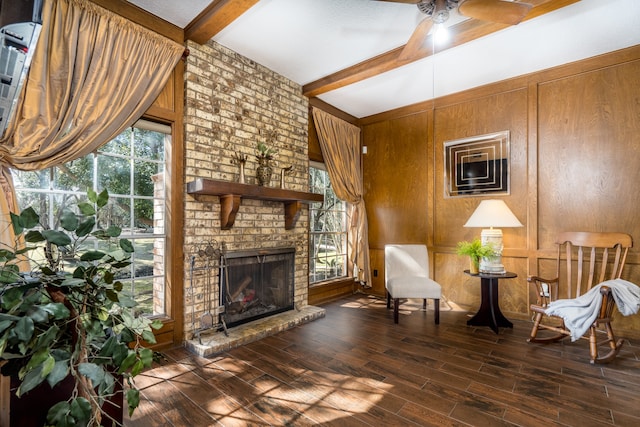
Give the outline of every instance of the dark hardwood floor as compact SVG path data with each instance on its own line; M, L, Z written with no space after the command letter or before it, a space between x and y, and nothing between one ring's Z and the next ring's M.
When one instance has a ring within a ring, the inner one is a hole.
M589 365L588 341L545 345L526 343L531 322L514 320L514 329L501 329L497 335L487 327L467 327L466 321L471 313L441 309L441 325L434 325L432 308L427 312L420 311L421 304L401 305L400 323L395 325L384 300L362 294L326 304L326 317L207 359L198 357L180 348L165 352L167 361L138 377L137 382L142 389L141 405L132 418L126 417L126 426L237 426L290 425L365 426L417 425L430 426L540 426L544 425L591 426L640 426L640 343L627 341L617 359L609 365Z

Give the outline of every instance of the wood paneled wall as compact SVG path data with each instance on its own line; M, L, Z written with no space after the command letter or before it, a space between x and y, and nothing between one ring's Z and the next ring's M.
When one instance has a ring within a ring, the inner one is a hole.
M541 274L551 269L555 255L553 239L562 230L619 231L631 234L635 242L624 278L640 285L640 223L638 219L640 170L640 45L624 50L460 93L445 98L363 119L363 144L369 147L364 158L365 200L367 204L372 267L379 275L373 279L372 293L384 295L384 245L388 243L425 243L429 246L433 277L442 284L445 298L450 302L474 310L479 303L479 281L464 274L468 260L455 254L456 242L479 236L480 229L466 229L463 225L483 197L446 198L444 194L444 141L506 130L510 130L510 161L511 193L501 197L525 226L521 228L503 229L505 248L502 259L507 269L518 273L518 278L501 282L500 303L503 311L514 317L527 318L529 303L536 297L527 289L526 276L532 274ZM640 315L617 319L617 330L640 337Z

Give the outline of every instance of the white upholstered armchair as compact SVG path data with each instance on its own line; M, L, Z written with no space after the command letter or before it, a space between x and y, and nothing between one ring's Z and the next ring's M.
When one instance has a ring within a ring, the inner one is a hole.
M387 296L387 308L390 308L392 298L394 302L394 322L398 324L399 312L399 298L418 298L423 299L423 307L426 311L426 299L433 299L435 312L434 317L435 324L439 324L439 301L441 297L441 285L429 278L429 263L426 245L414 244L393 244L385 246L385 284Z

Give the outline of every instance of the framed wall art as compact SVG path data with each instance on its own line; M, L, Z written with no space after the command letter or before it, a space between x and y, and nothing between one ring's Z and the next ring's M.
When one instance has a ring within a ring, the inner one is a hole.
M444 142L445 197L452 197L509 194L510 190L509 182L510 178L509 151L509 130L495 133Z

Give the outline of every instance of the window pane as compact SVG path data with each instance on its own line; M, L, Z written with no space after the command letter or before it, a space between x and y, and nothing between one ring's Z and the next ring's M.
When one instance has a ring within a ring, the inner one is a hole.
M53 168L54 174L54 183L53 188L58 190L75 191L80 191L84 192L89 188L93 188L93 164L94 156L91 154L82 158L71 161L63 165L57 166Z
M121 228L125 234L130 234L131 230L131 219L130 198L116 197L111 196L108 203L101 211L98 218L98 222L101 227L106 228L112 226L116 226Z
M154 279L145 279L141 280L135 280L131 282L131 293L134 299L138 304L136 308L137 314L161 314L156 311L154 313ZM164 309L160 312L163 313Z
M107 188L110 194L129 195L131 188L131 172L129 159L109 156L98 156L98 169L97 174L98 177L97 188Z
M41 220L48 221L42 218L44 214L46 217L49 207L49 197L46 193L23 190L16 188L16 193L19 205L21 209L26 209L27 207L31 207L41 216Z
M164 161L164 141L166 136L161 133L144 129L135 129L135 138L136 142L134 145L134 157L144 158L146 159Z
M163 219L161 218L154 218L154 204L153 200L145 199L138 199L134 201L134 226L137 232L153 232L154 223Z
M152 197L154 194L154 182L153 177L162 172L162 164L152 162L148 162L139 160L134 160L134 190L133 195L140 196L147 196Z
M99 152L105 153L116 154L124 156L131 156L131 148L132 128L126 129L119 135L111 141L105 144L99 148Z
M12 170L12 175L14 182L15 189L27 188L36 189L48 189L50 181L50 171L49 169L41 171L22 171Z

